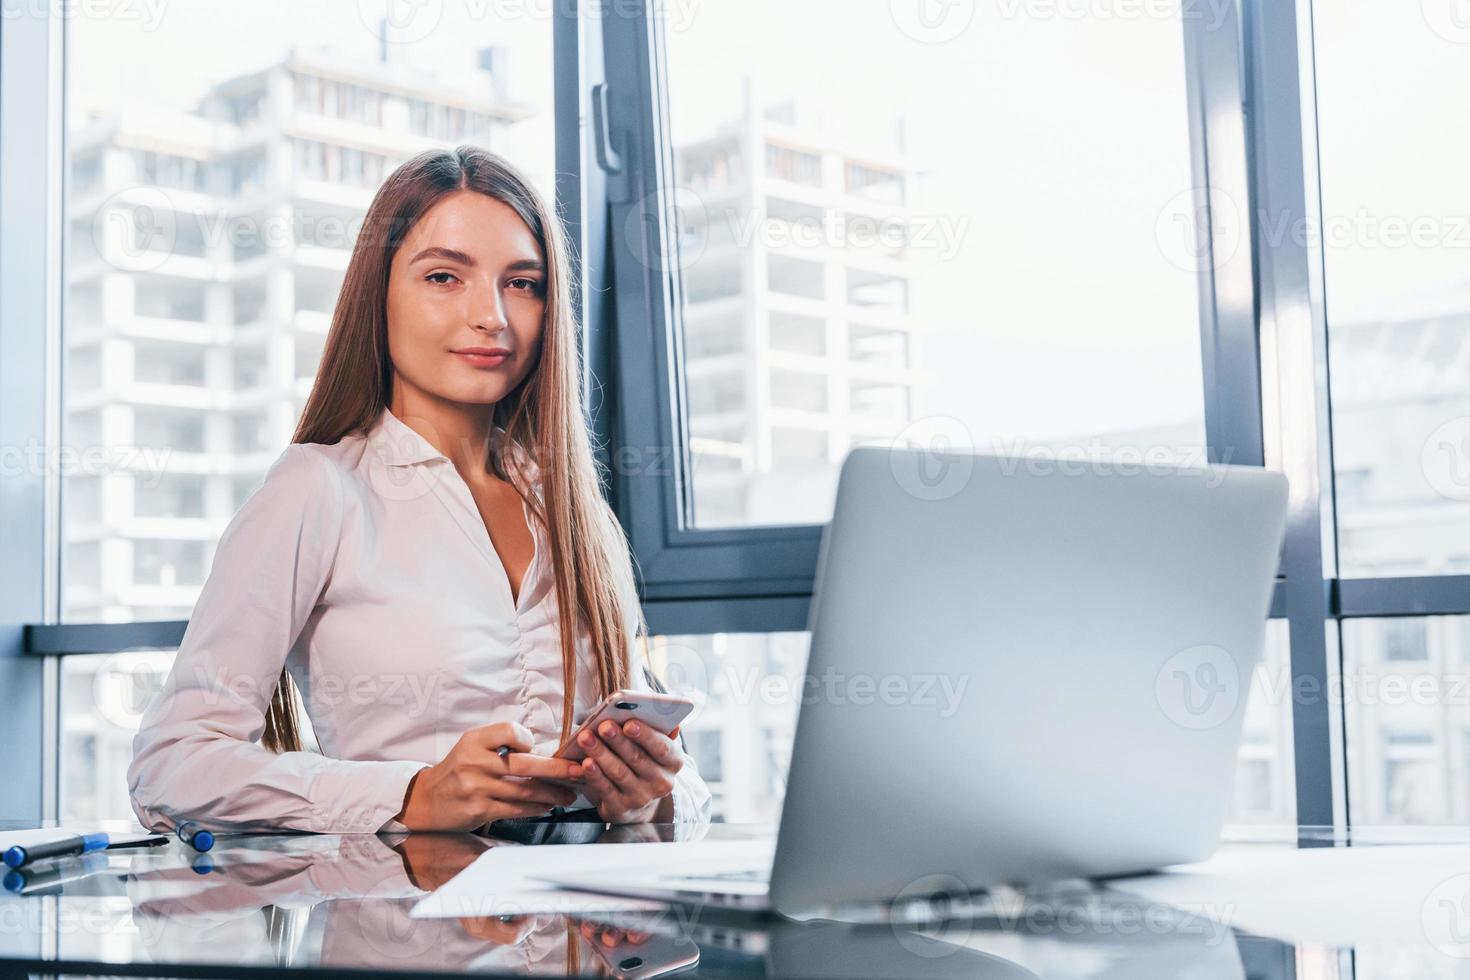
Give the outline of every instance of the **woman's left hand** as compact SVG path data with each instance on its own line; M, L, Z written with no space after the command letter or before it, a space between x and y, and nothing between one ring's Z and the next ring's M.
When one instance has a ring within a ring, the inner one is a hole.
M589 732L582 733L577 740L587 757L580 765L581 787L587 798L596 805L601 818L610 824L673 820L671 795L676 775L683 766L683 757L672 736L677 735L677 728L667 736L638 721L627 721L620 726L612 721L604 721L597 729L596 736Z

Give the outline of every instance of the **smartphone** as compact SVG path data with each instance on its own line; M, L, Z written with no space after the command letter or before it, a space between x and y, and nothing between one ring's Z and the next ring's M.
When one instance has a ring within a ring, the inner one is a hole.
M694 702L688 698L667 694L621 690L612 693L599 704L588 718L554 754L555 758L578 762L585 758L585 753L577 740L584 731L594 731L604 721L610 720L620 725L631 720L637 720L667 735L693 710Z

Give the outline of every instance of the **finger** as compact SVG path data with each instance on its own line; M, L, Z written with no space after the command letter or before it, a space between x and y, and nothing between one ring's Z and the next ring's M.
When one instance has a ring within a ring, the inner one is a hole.
M540 802L550 806L567 806L575 801L577 794L569 788L532 779L500 779L493 782L487 793L490 797L507 801L524 802Z
M595 761L605 777L622 789L632 785L636 782L636 777L628 766L613 750L604 737L596 737L586 733L580 741L589 758ZM610 722L601 728L599 732L615 728Z
M461 738L461 742L467 741L472 745L494 752L502 746L508 746L515 752L530 752L535 745L530 731L524 726L515 722L499 722L469 730Z
M676 773L683 767L683 757L676 743L672 738L636 721L630 721L624 725L624 733L641 747L658 766L671 773Z
M509 775L520 777L532 777L546 779L578 779L579 773L575 763L566 760L526 753L513 752L506 759L506 770Z
M616 804L621 800L621 794L619 788L609 780L602 770L593 759L589 758L581 764L587 787L588 797L599 804L607 803L615 809L623 809Z
M672 789L672 773L668 772L641 747L636 740L628 737L621 728L614 726L614 734L608 737L614 751L628 766L639 780L658 795L662 795Z
M610 723L601 727L600 732L604 740L621 759L636 773L641 774L644 769L656 769L653 762L636 741L628 737L623 727Z

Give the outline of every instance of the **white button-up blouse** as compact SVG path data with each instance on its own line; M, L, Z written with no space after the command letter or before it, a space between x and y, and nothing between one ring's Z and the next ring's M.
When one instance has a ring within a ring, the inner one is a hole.
M402 829L395 819L413 773L442 759L466 730L497 722L519 722L533 733L535 753L549 755L558 747L563 689L558 607L545 533L528 517L536 547L516 600L471 493L450 460L386 408L367 433L346 436L336 444L291 444L227 525L165 684L144 713L128 775L132 805L143 826L162 831L190 818L211 829L291 829L322 832L368 832ZM320 750L274 754L258 743L283 663L298 686ZM708 821L711 796L687 755L673 791L675 820ZM598 701L590 637L580 630L573 725L580 724ZM648 691L641 654L633 650L629 688Z

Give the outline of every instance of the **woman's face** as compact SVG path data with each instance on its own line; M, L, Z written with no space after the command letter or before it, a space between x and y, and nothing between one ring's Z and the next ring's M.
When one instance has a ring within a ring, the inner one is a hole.
M517 387L536 363L543 327L547 279L543 252L531 231L511 207L479 192L462 190L450 193L429 209L410 230L391 262L386 303L389 354L395 371L395 386L410 386L434 398L467 404L497 403Z

